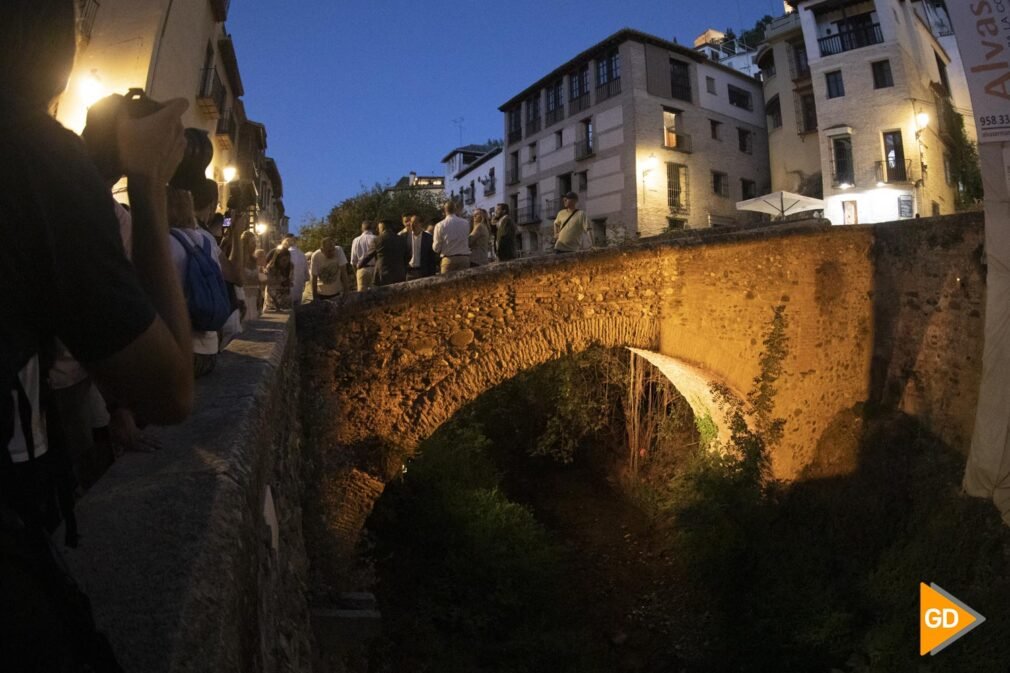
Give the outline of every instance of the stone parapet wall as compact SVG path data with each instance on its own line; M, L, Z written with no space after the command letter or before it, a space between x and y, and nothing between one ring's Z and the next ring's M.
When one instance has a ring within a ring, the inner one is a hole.
M172 671L241 672L309 671L311 664L309 615L306 600L307 565L301 527L303 470L298 412L300 383L293 324L286 316L267 317L258 321L227 348L213 373L198 382L195 414L182 426L149 430L165 447L153 454L128 454L119 459L78 505L81 547L66 554L71 568L91 598L99 627L107 633L126 671L131 673Z
M874 226L874 346L870 401L886 408L898 408L921 421L929 430L966 456L969 450L980 383L984 335L986 285L983 261L983 218L981 212L960 215L885 224Z

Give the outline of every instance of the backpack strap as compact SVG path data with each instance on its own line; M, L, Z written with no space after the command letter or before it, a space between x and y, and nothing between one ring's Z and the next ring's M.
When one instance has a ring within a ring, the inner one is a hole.
M578 209L575 209L562 224L559 230L563 230L568 223L579 211Z
M192 240L185 234L177 228L170 228L169 233L177 240L187 253L191 253L194 247Z
M207 258L213 259L213 253L210 241L207 236L202 236L198 237L202 240L202 246L203 252L209 257Z

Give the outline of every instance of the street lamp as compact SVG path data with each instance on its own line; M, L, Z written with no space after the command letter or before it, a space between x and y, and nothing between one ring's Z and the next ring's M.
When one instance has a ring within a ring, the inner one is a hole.
M92 69L88 74L80 78L78 83L81 99L86 109L91 107L95 103L109 94L97 73L97 69Z
M237 169L231 165L223 167L222 174L225 183L230 183L236 178L237 174Z
M260 248L266 247L264 245L264 239L265 235L269 228L268 224L264 222L257 222L253 228L257 236L257 246Z

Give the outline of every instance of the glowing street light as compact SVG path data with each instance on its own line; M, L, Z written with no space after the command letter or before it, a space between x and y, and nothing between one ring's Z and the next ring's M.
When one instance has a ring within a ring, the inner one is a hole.
M254 228L255 232L259 236L263 236L269 228L267 224L263 222L256 223Z
M223 168L222 173L225 182L228 183L232 182L237 176L237 170L234 166L228 165Z
M78 81L78 85L80 96L85 108L89 108L108 94L106 87L101 82L96 69L92 69L89 73L81 77Z
M916 121L917 125L920 130L928 126L930 119L929 114L925 112L919 112L916 116Z

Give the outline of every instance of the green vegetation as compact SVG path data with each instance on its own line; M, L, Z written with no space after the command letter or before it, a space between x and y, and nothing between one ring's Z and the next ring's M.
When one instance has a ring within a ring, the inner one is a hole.
M695 419L684 399L663 390L664 380L643 374L636 405L629 404L628 352L596 349L544 365L485 395L427 442L402 479L390 486L370 521L387 635L374 649L373 671L611 671L661 650L665 663L627 670L738 672L795 671L1003 673L1010 661L1010 534L990 504L961 496L958 485L964 460L902 413L881 410L871 417L863 407L839 414L812 451L817 456L854 434L860 438L856 470L841 471L829 460L817 462L801 480L783 485L770 477L769 456L784 429L772 402L788 359L787 316L780 306L772 311L760 358L761 369L744 401L714 390L731 420L731 441L719 446L712 416ZM917 657L918 582L937 582L989 618L988 622L934 660ZM524 491L510 487L518 475L554 463L557 474L573 473L589 461L609 478L615 492L590 491L578 508L591 511L580 518L551 507L550 530L533 515L558 494L536 490L537 510L523 505ZM612 617L627 606L615 593L592 592L599 578L574 560L600 551L565 526L587 526L603 543L610 560L594 560L596 571L635 573L648 564L649 581L617 583L639 609ZM623 498L645 511L655 530L639 547L611 517L598 518L597 499ZM616 648L587 614L587 606L650 640ZM625 427L632 417L652 429L634 434ZM629 451L630 437L638 437L638 451Z
M403 190L389 191L389 185L377 185L345 200L333 208L326 218L312 221L302 225L299 231L300 247L304 250L317 250L323 237L330 237L349 254L351 241L361 233L361 223L365 220L377 221L381 219L391 219L399 222L402 212L415 211L429 222L437 222L441 217L439 196L429 191L421 190Z
M977 145L968 138L963 116L954 109L949 98L938 99L940 107L939 111L941 132L948 136L950 175L951 183L957 186L955 197L955 205L958 210L977 208L981 204L983 197L983 189L980 162Z
M595 656L577 616L570 613L561 551L526 508L507 500L500 490L500 475L490 456L488 441L473 424L453 422L424 444L419 459L412 461L404 478L390 485L368 523L376 541L372 552L381 581L377 589L384 616L384 635L373 647L370 666L373 671L503 672L596 671Z

